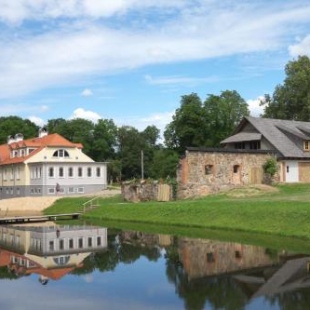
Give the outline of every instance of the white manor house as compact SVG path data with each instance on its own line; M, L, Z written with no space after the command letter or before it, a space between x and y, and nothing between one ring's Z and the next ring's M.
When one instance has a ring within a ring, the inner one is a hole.
M79 143L73 143L56 133L48 134L46 130L40 129L38 137L28 139L24 139L22 134L17 134L13 137L8 137L7 143L0 146L0 199L27 196L70 195L85 194L103 190L107 188L107 163L103 162L96 162L82 152L83 146Z

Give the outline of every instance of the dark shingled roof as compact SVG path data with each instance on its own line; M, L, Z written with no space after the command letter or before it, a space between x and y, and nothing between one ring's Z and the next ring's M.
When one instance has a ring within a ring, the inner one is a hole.
M292 158L310 158L310 152L303 151L302 147L297 146L294 140L300 139L303 140L310 140L310 122L293 121L287 120L273 119L253 117L245 117L236 129L234 135L222 141L222 143L228 143L227 140L234 137L238 134L242 133L242 129L246 122L250 123L257 131L256 133L260 134L273 145L276 150L281 153L283 157Z
M222 143L231 143L240 142L253 141L257 141L261 140L262 135L258 133L251 133L245 132L241 132L229 137L221 142Z

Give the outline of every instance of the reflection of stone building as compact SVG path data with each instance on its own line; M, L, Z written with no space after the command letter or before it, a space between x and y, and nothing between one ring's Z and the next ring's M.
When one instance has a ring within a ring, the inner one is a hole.
M107 247L107 229L87 226L54 226L19 226L21 227L8 226L0 227L0 266L6 266L17 275L29 274L34 273L39 274L41 278L48 279L59 279L71 271L76 268L82 267L83 260L93 252L106 249Z
M169 235L144 233L135 231L123 231L121 235L122 241L124 242L128 242L132 244L138 244L142 246L155 246L166 247L171 245L173 241L173 237Z
M179 250L180 258L183 264L184 268L190 279L216 275L234 272L241 270L273 265L276 261L271 258L266 252L265 248L250 245L238 244L240 243L220 242L211 240L197 239L181 238L179 241Z

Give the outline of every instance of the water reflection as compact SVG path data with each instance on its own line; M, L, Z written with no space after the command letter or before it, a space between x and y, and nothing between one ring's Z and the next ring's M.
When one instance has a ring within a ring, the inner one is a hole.
M49 226L4 226L0 227L0 267L7 267L8 278L26 276L32 274L39 274L39 283L46 285L49 279L58 280L75 269L83 267L83 261L89 256L96 252L107 248L107 228L97 228L84 226L80 227L60 226L50 224Z
M63 291L72 293L73 281L85 292L85 302L93 303L96 299L98 304L88 309L101 309L100 304L105 303L107 308L123 309L128 301L135 302L136 308L143 309L263 309L307 309L310 302L310 278L309 274L310 256L249 245L204 239L198 239L111 229L89 226L66 226L51 225L47 226L0 226L0 279L21 279L35 276L44 286L51 280L60 285ZM87 275L93 279L85 284L82 280ZM120 302L116 305L112 306L116 299ZM70 279L70 284L64 279ZM52 289L49 294L53 294Z

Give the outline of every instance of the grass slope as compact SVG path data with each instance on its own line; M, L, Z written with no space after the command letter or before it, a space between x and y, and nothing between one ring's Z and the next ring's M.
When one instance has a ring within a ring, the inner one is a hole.
M296 237L310 240L310 184L295 184L278 186L276 191L265 191L258 187L239 189L216 195L212 195L197 199L166 202L125 203L120 196L110 198L99 198L99 207L84 214L84 219L134 222L181 227L216 229L283 236ZM45 214L82 211L80 206L90 198L83 197L81 198L64 198L59 200L51 207L45 210Z

